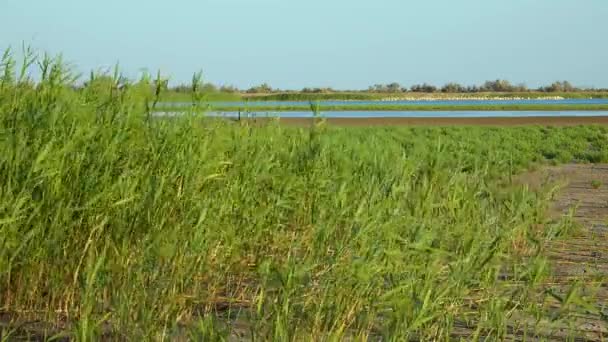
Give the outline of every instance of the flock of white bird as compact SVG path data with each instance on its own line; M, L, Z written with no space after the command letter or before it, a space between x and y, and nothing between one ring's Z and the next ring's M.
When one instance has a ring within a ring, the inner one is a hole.
M534 98L528 97L466 97L462 96L458 97L435 97L430 96L426 97L394 97L384 98L380 101L489 101L503 101L526 100L563 100L566 98L559 96L535 97Z

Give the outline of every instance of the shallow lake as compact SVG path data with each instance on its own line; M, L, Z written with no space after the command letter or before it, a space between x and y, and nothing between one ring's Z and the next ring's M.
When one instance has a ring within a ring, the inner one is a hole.
M328 111L321 113L320 117L331 118L397 118L401 117L406 118L456 118L511 117L581 117L608 116L608 111ZM313 117L312 111L301 111L279 112L254 112L246 114L240 113L241 118L253 117L258 118L272 117L295 118L309 118ZM236 118L239 116L239 112L208 112L203 115L217 117ZM174 116L184 114L181 112L157 112L155 116Z

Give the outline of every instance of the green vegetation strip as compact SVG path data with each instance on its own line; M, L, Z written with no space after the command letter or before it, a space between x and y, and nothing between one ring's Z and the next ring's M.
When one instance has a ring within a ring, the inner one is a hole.
M319 106L320 111L604 111L608 110L608 104L588 105L488 105L386 105L361 105ZM293 106L253 106L249 107L227 106L215 106L211 105L208 109L218 111L243 112L247 111L254 112L306 111L309 111L311 107L303 105ZM191 109L188 107L170 107L164 108L160 107L158 111L169 111L173 112L186 111Z
M4 56L0 76L0 332L4 340L47 339L58 333L76 340L188 340L210 341L247 338L263 341L320 340L448 340L468 324L470 337L485 336L489 340L506 340L509 333L508 321L529 317L526 336L533 336L538 323L564 324L571 317L596 311L593 292L571 291L560 305L543 289L550 272L543 249L548 241L567 237L573 227L571 221L549 222L544 218L549 192L532 192L511 182L511 176L536 164L578 161L587 162L608 161L607 130L598 126L561 128L330 128L320 123L305 129L271 124L254 126L185 115L167 119L153 119L150 104L162 91L162 80L143 79L119 88L119 79L94 79L76 93L60 59L42 59L41 83L33 84L12 67L10 56ZM49 324L20 324L35 321Z

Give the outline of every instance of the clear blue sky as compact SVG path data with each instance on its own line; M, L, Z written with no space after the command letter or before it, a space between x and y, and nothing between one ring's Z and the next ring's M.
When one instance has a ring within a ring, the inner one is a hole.
M63 54L82 71L109 65L119 61L126 75L136 75L141 68L160 69L178 82L190 79L192 72L202 68L208 81L245 87L265 82L280 88L301 88L307 86L331 86L337 88L364 88L375 83L398 82L405 85L427 81L438 85L451 81L467 84L480 83L488 79L504 78L513 82L536 86L560 79L567 79L580 86L608 87L608 0L278 0L0 0L0 48L25 42L40 50Z

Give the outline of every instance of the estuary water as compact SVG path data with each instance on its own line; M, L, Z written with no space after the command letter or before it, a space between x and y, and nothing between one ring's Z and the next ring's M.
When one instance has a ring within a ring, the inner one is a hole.
M496 118L539 117L585 117L608 116L608 111L375 111L329 111L320 113L320 117L331 118L475 118L492 117ZM228 112L216 112L213 111L202 114L206 116L232 118L271 118L275 117L286 118L313 118L312 111L294 111L252 112L248 113ZM166 111L154 113L158 116L164 117L180 115L184 113L177 111L175 112Z

